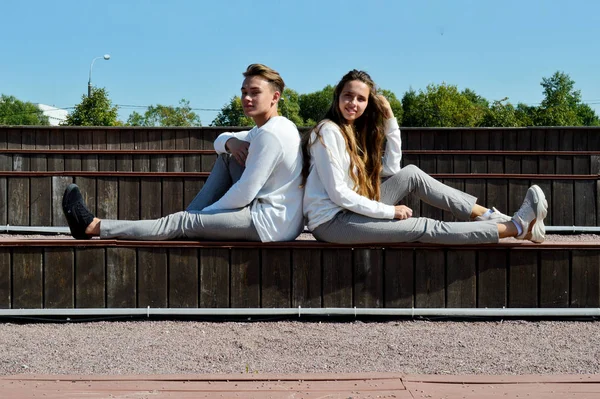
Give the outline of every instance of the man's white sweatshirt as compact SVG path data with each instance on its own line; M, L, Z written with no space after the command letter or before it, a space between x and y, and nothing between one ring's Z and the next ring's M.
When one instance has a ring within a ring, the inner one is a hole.
M295 125L285 117L278 116L272 118L260 128L256 127L248 131L219 134L214 143L214 147L218 154L227 153L225 143L231 138L236 138L250 143L245 169L240 179L216 202L202 211L209 211L235 209L250 206L254 226L263 242L293 240L301 233L304 226L302 208L303 191L301 187L302 176L302 158L299 133Z

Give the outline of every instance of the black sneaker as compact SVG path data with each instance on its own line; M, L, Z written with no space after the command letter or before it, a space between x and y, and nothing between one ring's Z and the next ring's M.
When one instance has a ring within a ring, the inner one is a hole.
M89 239L92 237L85 233L85 229L92 223L94 216L87 208L84 203L80 190L76 184L70 184L66 189L63 196L62 206L63 212L70 228L73 237L77 239Z

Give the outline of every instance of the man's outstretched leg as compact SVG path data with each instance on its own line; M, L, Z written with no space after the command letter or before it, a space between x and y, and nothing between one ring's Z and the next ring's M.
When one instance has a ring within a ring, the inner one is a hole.
M229 189L229 188L239 180L245 168L239 164L230 154L220 154L217 159L206 182L200 191L188 206L185 211L201 211L220 199Z
M85 205L79 189L75 184L71 184L66 190L63 199L63 209L73 236L78 239L88 239L94 236L99 236L103 238L113 238L143 240L165 240L183 238L199 239L261 241L260 237L254 225L249 207L239 209L211 212L193 212L181 211L158 219L148 220L102 220L94 217Z

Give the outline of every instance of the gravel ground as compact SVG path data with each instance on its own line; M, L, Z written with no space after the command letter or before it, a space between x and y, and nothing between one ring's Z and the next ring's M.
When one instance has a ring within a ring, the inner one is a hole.
M391 372L427 374L581 374L600 373L600 322L562 321L410 321L363 322L274 321L264 322L144 321L75 323L65 324L0 324L0 375L28 373L37 374L177 374L218 373Z

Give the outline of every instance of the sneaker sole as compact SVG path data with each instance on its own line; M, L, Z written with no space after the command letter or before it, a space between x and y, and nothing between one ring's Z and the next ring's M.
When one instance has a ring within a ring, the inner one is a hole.
M536 221L532 229L531 234L531 242L542 243L545 239L545 227L544 220L547 215L548 208L548 204L544 194L540 187L536 185L532 186L536 197L537 208L536 206Z

